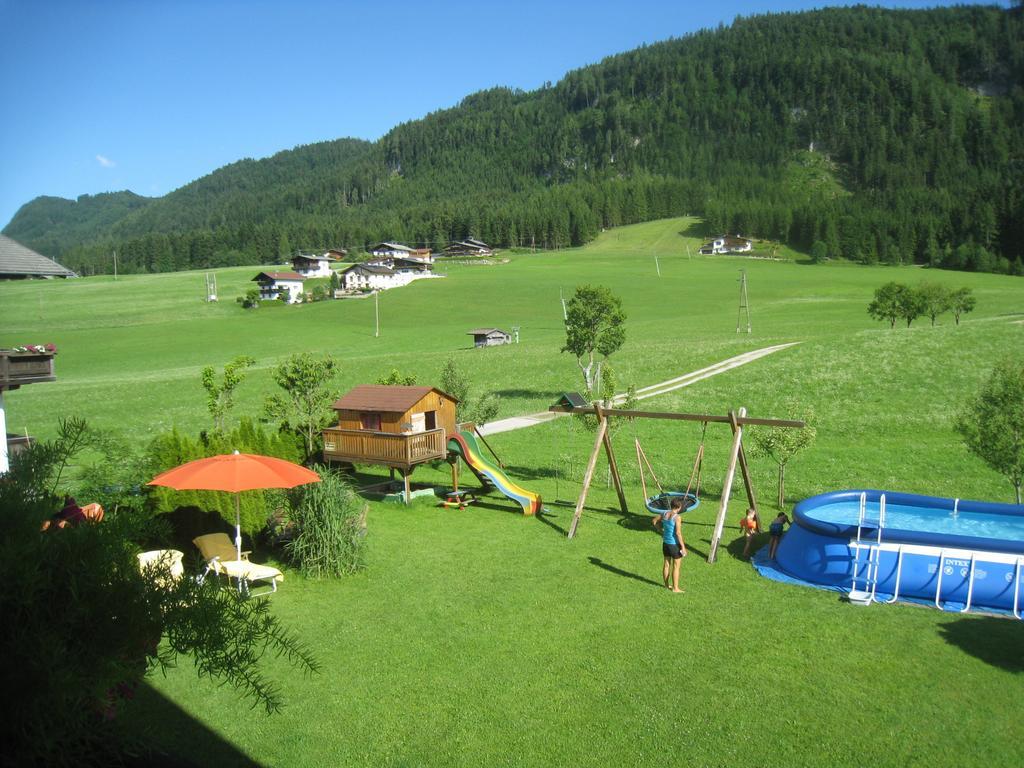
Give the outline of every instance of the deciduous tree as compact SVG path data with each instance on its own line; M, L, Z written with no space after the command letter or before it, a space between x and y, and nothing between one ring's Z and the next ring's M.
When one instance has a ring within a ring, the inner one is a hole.
M952 298L951 293L948 288L940 284L932 282L925 282L916 287L915 292L923 314L929 317L933 326L938 315L942 314L951 308Z
M573 353L583 376L588 395L593 392L593 375L597 354L605 359L621 348L625 340L624 324L626 317L619 299L607 287L586 285L577 288L567 305L566 330L566 342L561 351Z
M255 360L249 356L237 356L226 365L219 379L213 366L206 366L201 373L201 382L208 395L207 405L214 422L214 430L222 434L225 430L227 416L234 404L233 398L235 390L245 377L244 370L255 365Z
M890 328L894 328L896 320L901 316L901 297L908 290L906 286L895 282L889 282L875 290L874 297L867 309L869 315L875 320L889 320Z
M989 466L1009 479L1015 490L1016 503L1021 505L1021 487L1024 480L1024 361L1007 359L998 364L973 398L969 400L957 419L956 427L968 448Z
M338 368L336 361L329 355L319 359L310 353L299 353L292 356L274 370L273 378L284 392L266 398L265 413L271 419L278 420L282 428L290 431L303 439L307 457L312 455L321 431L330 416L330 407L339 394L331 385Z
M962 287L952 292L950 299L950 307L954 315L955 322L958 326L961 315L971 312L975 307L976 303L976 299L973 295L972 289L967 287Z

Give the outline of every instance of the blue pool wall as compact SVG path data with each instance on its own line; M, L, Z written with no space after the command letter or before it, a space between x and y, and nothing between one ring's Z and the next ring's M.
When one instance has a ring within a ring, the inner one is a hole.
M952 512L954 500L920 495L864 489L832 492L809 498L799 503L793 510L794 523L782 538L775 563L784 572L798 579L832 589L849 590L853 573L854 553L848 542L856 537L856 527L820 521L814 515L814 509L838 502L858 502L861 492L867 493L867 501L876 503L884 492L887 503L940 510L944 513ZM1024 555L1024 542L893 529L886 527L883 531L882 542ZM971 606L1013 610L1016 566L1012 563L993 563L977 561ZM899 585L899 596L933 600L938 584L938 556L905 553ZM951 606L967 602L970 558L947 558L943 568L940 602ZM877 595L883 599L893 594L897 565L897 552L882 552L879 565ZM1024 507L961 499L957 510L1024 516ZM874 526L862 529L862 540L874 540Z

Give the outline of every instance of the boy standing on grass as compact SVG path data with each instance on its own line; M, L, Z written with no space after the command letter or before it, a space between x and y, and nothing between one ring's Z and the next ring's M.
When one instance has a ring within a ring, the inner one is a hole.
M681 530L681 514L683 510L683 497L676 496L671 499L669 509L665 512L652 518L652 524L661 531L663 540L662 548L664 557L663 578L665 586L675 593L680 593L685 591L679 588L679 579L681 558L687 554Z

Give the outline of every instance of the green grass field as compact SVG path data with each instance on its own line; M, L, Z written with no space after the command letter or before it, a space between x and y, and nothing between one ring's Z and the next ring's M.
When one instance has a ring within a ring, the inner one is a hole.
M550 513L532 520L499 495L465 511L372 503L369 524L370 563L365 574L333 582L309 582L290 571L273 608L314 650L325 670L313 678L298 678L278 659L267 663L288 698L284 714L269 718L253 713L232 692L197 679L189 664L151 682L159 692L253 759L267 766L394 765L660 765L677 761L699 766L942 765L1016 766L1024 762L1019 716L1024 644L1022 623L906 606L851 607L834 594L762 580L738 555L741 494L735 494L719 563L704 563L725 469L729 430L708 427L704 502L683 526L693 554L683 562L684 596L669 595L660 585L660 546L642 509L632 441L639 438L665 484L685 486L699 438L699 425L652 421L620 425L615 437L633 514L622 514L601 468L575 541L564 539L592 436L564 419L490 439L517 482L542 494ZM502 395L501 417L542 410L564 390L581 388L574 360L557 352L564 340L559 294L587 282L609 285L622 299L628 316L626 346L612 359L620 384L648 385L769 344L797 341L799 345L696 385L644 401L645 409L721 412L743 405L752 415L787 417L792 402L817 412L818 439L787 471L787 501L844 487L870 487L1011 502L1011 485L964 450L950 424L957 409L999 357L1024 350L1024 292L1017 277L715 257L697 258L689 220L674 219L608 231L589 247L555 253L512 254L508 265L443 265L448 277L385 293L380 300L382 336L373 338L373 301L340 301L244 312L233 301L258 269L217 270L222 302L205 304L201 273L0 284L4 317L0 345L55 342L58 381L7 393L8 429L52 436L58 415L78 414L135 445L174 425L192 432L209 426L198 370L249 353L260 365L240 388L235 415L254 414L271 387L269 369L294 351L330 352L342 360L341 391L397 369L431 385L449 355L470 371L477 389ZM926 279L974 289L979 307L956 327L949 316L893 330L868 318L865 309L875 287L891 279L913 284ZM155 696L144 696L125 723L200 764L209 764L209 744L178 721L164 721ZM520 325L521 344L475 351L467 329ZM740 268L747 272L754 333L736 334ZM754 459L755 486L767 510L775 496L774 466ZM424 467L413 479L444 484L448 473Z

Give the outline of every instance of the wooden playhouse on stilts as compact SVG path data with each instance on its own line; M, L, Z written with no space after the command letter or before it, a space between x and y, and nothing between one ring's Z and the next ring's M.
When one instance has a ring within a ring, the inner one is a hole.
M421 386L362 385L353 389L332 405L338 416L338 425L323 430L323 456L325 463L365 464L389 467L393 477L396 469L402 474L406 504L410 499L410 476L417 465L446 458L448 438L457 433L456 398L434 387Z

